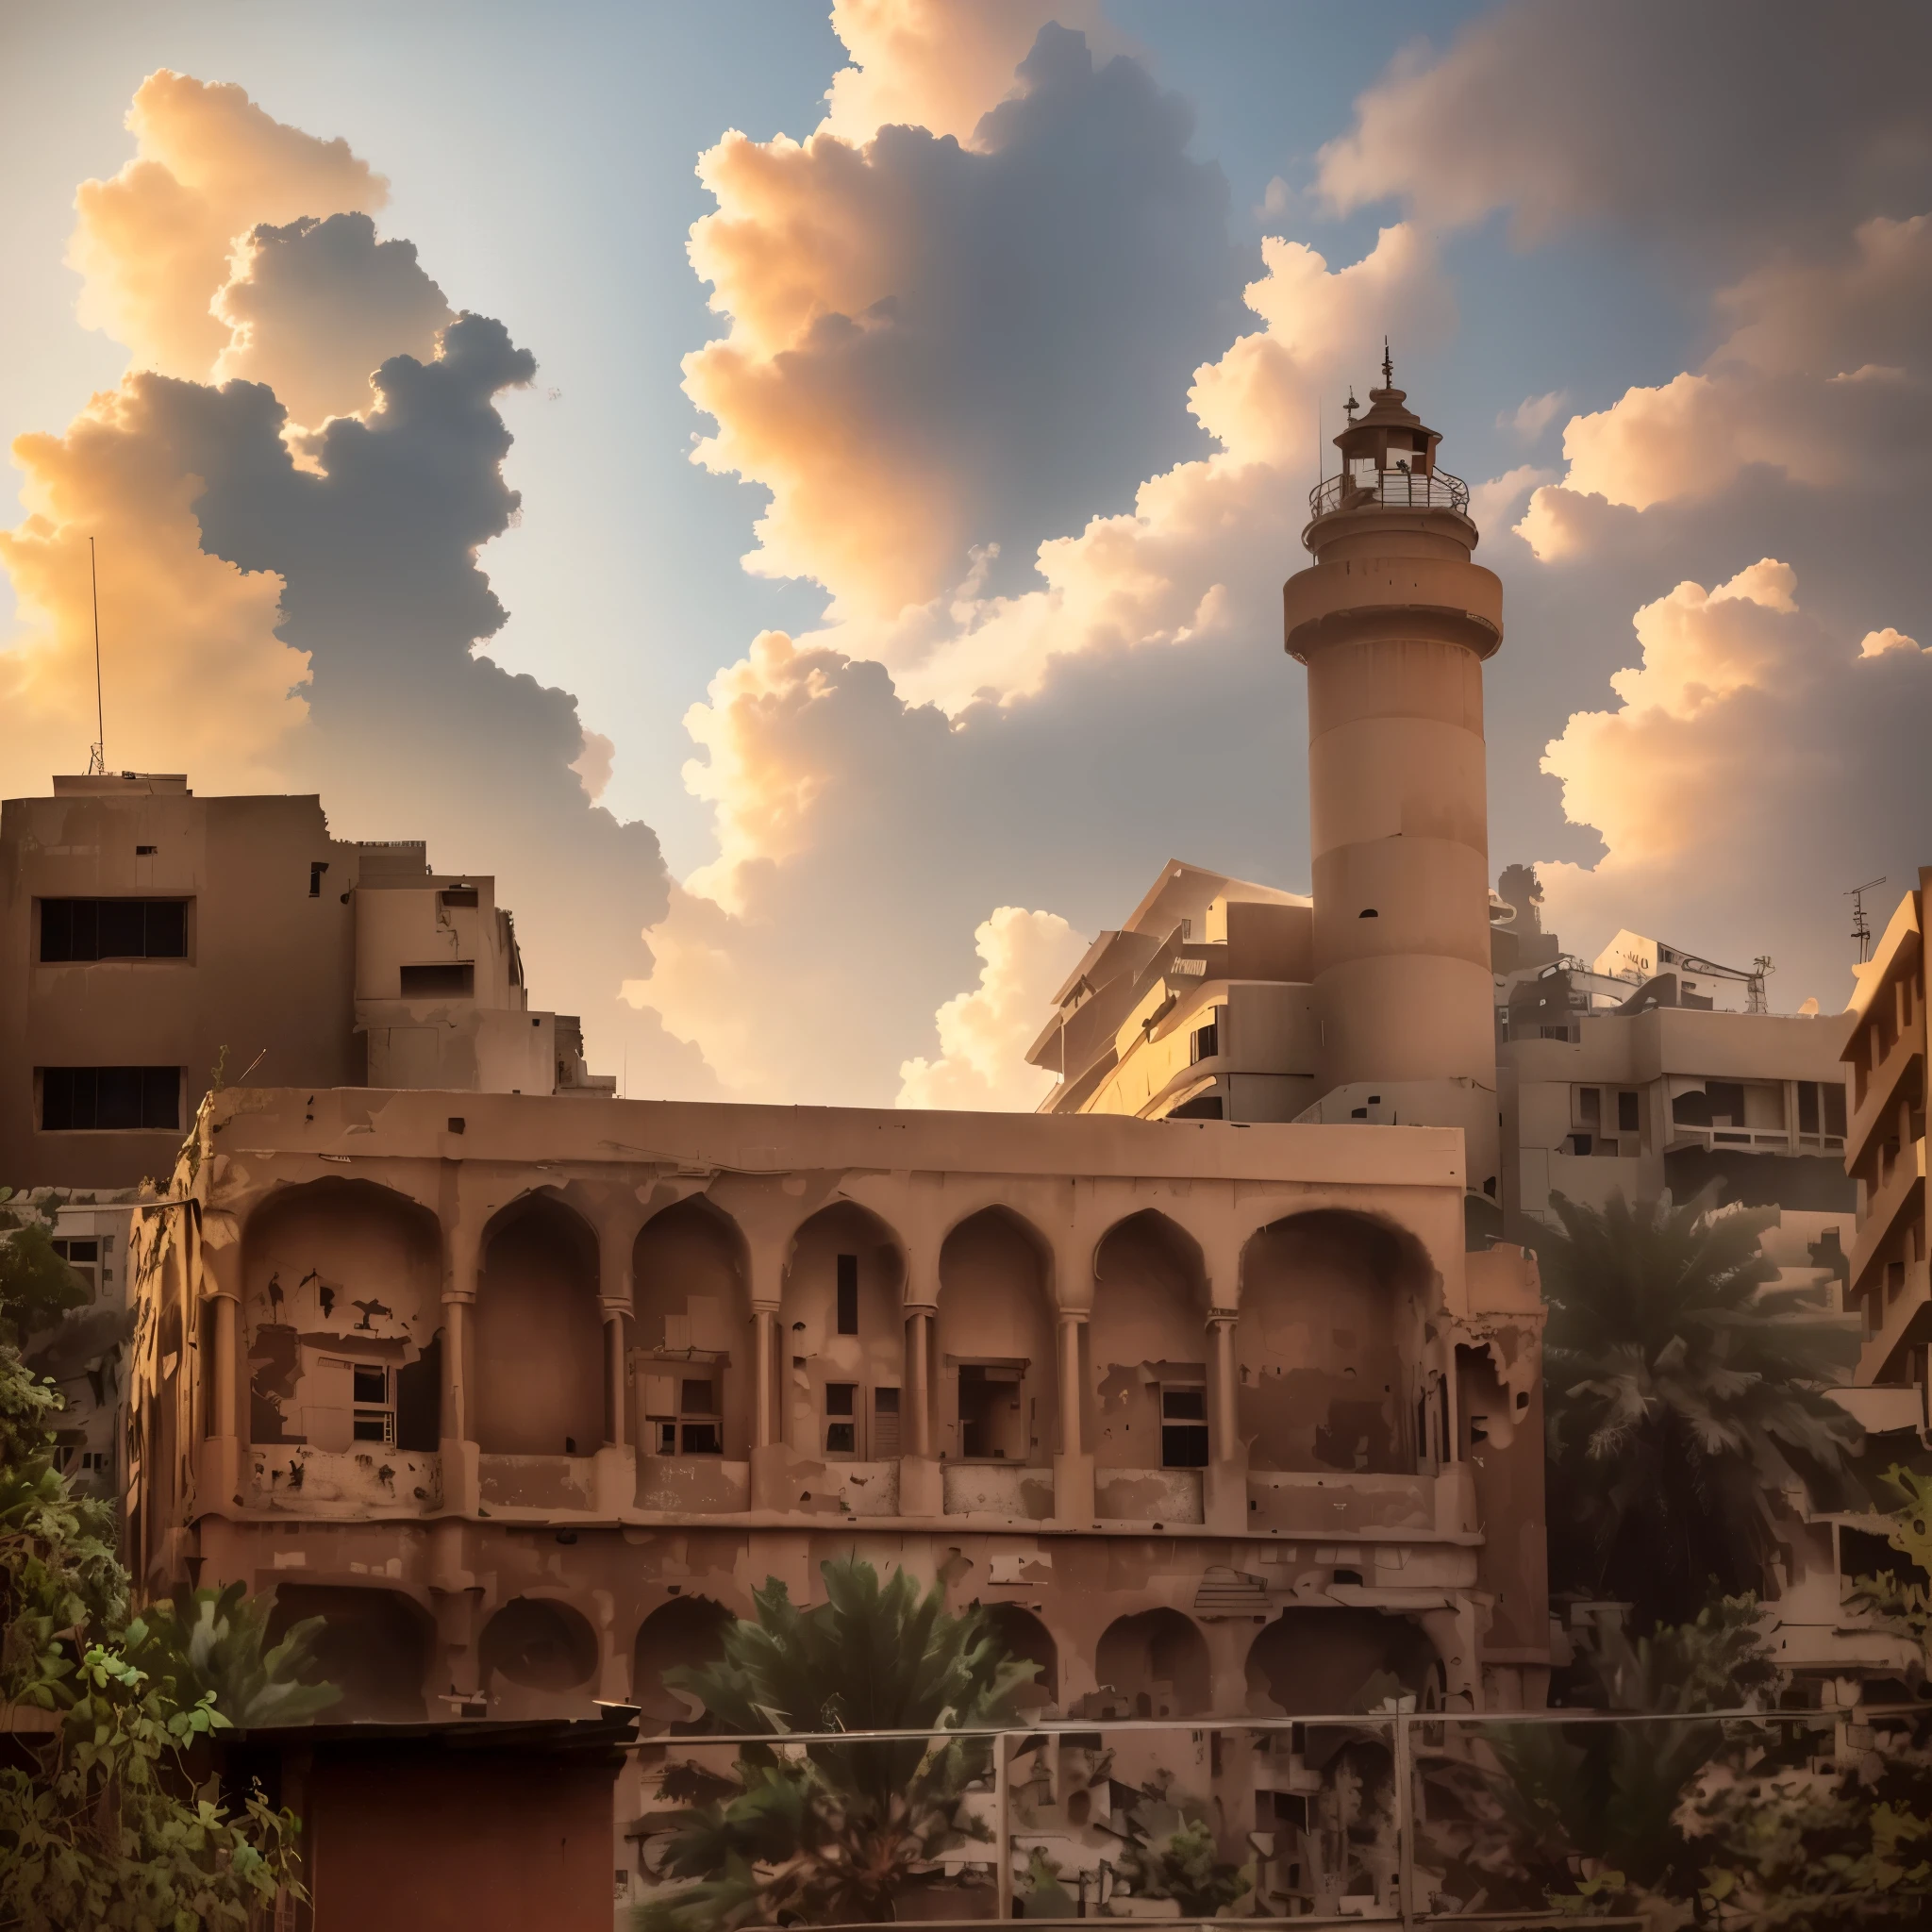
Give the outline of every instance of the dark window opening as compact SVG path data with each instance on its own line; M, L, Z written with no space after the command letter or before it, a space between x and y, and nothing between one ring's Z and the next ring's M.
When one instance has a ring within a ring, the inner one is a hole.
M41 1069L42 1131L179 1130L180 1069L173 1067L103 1067Z
M960 1456L965 1458L1005 1458L1007 1452L1003 1439L1010 1433L1003 1425L1019 1407L1023 1369L1020 1365L967 1363L958 1368L958 1388Z
M708 1379L681 1379L680 1412L688 1416L708 1416L717 1414L715 1385Z
M1191 1042L1191 1060L1194 1062L1217 1057L1219 1052L1219 1025L1217 1020L1193 1030Z
M1358 919L1374 919L1379 916L1377 908L1363 908L1357 915Z
M858 1260L856 1255L840 1254L837 1258L836 1314L836 1332L841 1335L857 1335L858 1331Z
M1840 1083L1824 1083L1822 1087L1825 1133L1829 1136L1842 1138L1847 1132L1845 1090Z
M1640 1130L1640 1096L1636 1091L1623 1091L1618 1093L1618 1128L1620 1132L1635 1132Z
M41 961L51 963L139 958L184 958L186 955L186 899L47 899L41 901Z
M308 894L312 898L319 898L321 894L322 880L329 868L327 861L311 861Z
M72 1263L96 1263L100 1257L100 1243L98 1240L66 1237L53 1238L52 1245L56 1253Z
M1171 1109L1167 1118L1176 1120L1220 1120L1224 1118L1224 1101L1218 1094L1209 1094L1191 1099Z
M1168 1468L1205 1468L1209 1460L1205 1388L1164 1388L1161 1392L1162 1423L1162 1464Z
M403 965L400 970L401 995L404 999L422 998L469 998L474 996L475 967L473 962L444 962L434 964Z
M827 1416L855 1416L857 1384L827 1383L824 1393L824 1407Z
M723 1455L722 1429L717 1423L686 1423L681 1425L683 1453L687 1455Z
M1571 1153L1580 1156L1588 1156L1592 1152L1593 1137L1587 1133L1577 1133L1570 1136Z
M353 1401L358 1405L382 1405L388 1402L388 1374L386 1367L379 1365L357 1365L353 1371Z
M1798 1127L1801 1134L1815 1135L1820 1132L1820 1109L1818 1082L1800 1082L1797 1087Z
M443 908L476 908L479 903L478 890L473 887L448 889L440 893L440 902Z
M1594 1087L1583 1087L1578 1090L1578 1119L1593 1127L1601 1123L1601 1090Z
M900 1391L898 1388L874 1388L872 1453L874 1459L890 1459L901 1454L900 1423Z
M149 857L156 856L158 852L158 846L154 844L138 844L135 849L137 857Z
M856 1424L850 1422L827 1424L825 1433L825 1449L828 1454L856 1455Z

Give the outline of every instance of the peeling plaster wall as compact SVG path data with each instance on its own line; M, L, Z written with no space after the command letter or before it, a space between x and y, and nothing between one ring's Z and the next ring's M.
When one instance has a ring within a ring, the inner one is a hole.
M750 1437L750 1369L753 1358L751 1311L741 1241L728 1219L699 1199L678 1205L654 1217L638 1236L633 1252L635 1334L631 1438L649 1457L660 1453L648 1424L653 1417L651 1382L658 1378L708 1378L717 1392L723 1457L741 1464L748 1456Z
M1289 1220L1257 1235L1247 1255L1238 1343L1241 1425L1256 1470L1391 1473L1413 1468L1416 1450L1409 1420L1412 1357L1405 1346L1416 1325L1412 1286L1399 1279L1401 1257L1393 1235L1358 1219L1331 1214Z

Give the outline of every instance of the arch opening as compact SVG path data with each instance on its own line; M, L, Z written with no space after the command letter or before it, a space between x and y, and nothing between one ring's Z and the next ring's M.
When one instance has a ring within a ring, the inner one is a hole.
M639 1234L633 1251L635 1330L634 1438L645 1456L744 1458L748 1456L754 1391L750 1304L743 1242L734 1224L710 1202L695 1196L655 1216Z
M1182 1718L1207 1712L1211 1707L1211 1663L1205 1637L1193 1621L1176 1609L1164 1607L1116 1619L1102 1635L1094 1658L1099 1686L1097 1717L1122 1719Z
M572 1607L550 1599L517 1597L505 1604L490 1618L481 1637L480 1658L483 1683L487 1690L497 1676L524 1690L557 1692L576 1689L591 1680L597 1666L597 1642L588 1622Z
M664 1672L680 1667L701 1667L723 1659L724 1636L736 1620L727 1608L708 1597L678 1595L662 1604L643 1621L633 1644L633 1698L645 1729L687 1731L702 1728L705 1717L693 1699L663 1684Z
M358 1586L278 1585L268 1626L270 1642L278 1642L293 1624L317 1615L325 1620L314 1647L317 1676L342 1690L342 1702L327 1710L325 1722L410 1723L424 1721L427 1714L425 1694L433 1634L430 1619L412 1599L397 1591Z
M1007 1602L983 1607L988 1628L1012 1657L1037 1665L1036 1676L1018 1690L1013 1700L1016 1710L1029 1713L1058 1702L1058 1646L1050 1631L1038 1616L1023 1606Z
M439 1446L442 1339L441 1229L433 1213L408 1198L367 1180L327 1179L280 1192L256 1210L245 1226L242 1244L242 1313L247 1358L249 1441L258 1445L292 1444L327 1452L349 1452L366 1445L409 1453L434 1453Z
M1287 1607L1257 1635L1247 1656L1246 1672L1251 1709L1272 1715L1342 1715L1377 1707L1391 1697L1413 1696L1419 1709L1440 1702L1441 1674L1437 1653L1425 1634L1407 1618L1363 1607Z
M1239 1422L1253 1471L1413 1473L1419 1453L1414 1412L1424 1321L1435 1271L1415 1237L1387 1223L1348 1210L1320 1210L1277 1221L1253 1237L1244 1253L1241 1313L1236 1335Z
M1051 1462L1058 1413L1054 1328L1048 1253L1021 1217L1003 1208L990 1208L971 1216L953 1229L941 1248L937 1325L941 1391L940 1438L942 1458L957 1462L997 1462L1039 1466Z
M579 1216L555 1199L537 1194L512 1206L487 1231L475 1321L475 1439L486 1454L590 1456L602 1441L605 1415L604 1342L598 1298L599 1268L595 1236Z
M1168 1218L1149 1208L1127 1218L1111 1228L1096 1251L1091 1328L1095 1463L1101 1469L1194 1469L1209 1460L1206 1319L1208 1310L1206 1272L1197 1243Z
M885 1223L854 1203L832 1204L808 1220L795 1234L781 1292L780 1344L785 1370L786 1439L798 1453L835 1461L885 1461L899 1457L902 1441L904 1329L901 1303L905 1266L899 1245Z

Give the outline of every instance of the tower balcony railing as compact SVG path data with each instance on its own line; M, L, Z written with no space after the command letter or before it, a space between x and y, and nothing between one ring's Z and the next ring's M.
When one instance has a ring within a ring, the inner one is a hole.
M1413 474L1402 469L1377 471L1373 483L1361 483L1344 475L1325 478L1311 491L1309 500L1310 516L1317 517L1346 508L1351 509L1375 504L1391 508L1445 508L1467 514L1470 491L1467 482L1446 472Z

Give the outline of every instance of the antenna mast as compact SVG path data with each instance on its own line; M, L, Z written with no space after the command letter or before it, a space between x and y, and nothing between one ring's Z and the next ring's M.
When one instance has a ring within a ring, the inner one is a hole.
M102 678L97 570L94 537L89 538L97 691L97 738L90 751L89 775L103 775L106 772L105 755L104 703Z
M1887 880L1882 876L1849 891L1845 895L1854 898L1854 923L1851 935L1857 947L1857 963L1862 965L1869 962L1872 935L1863 903L1863 894L1885 884Z

